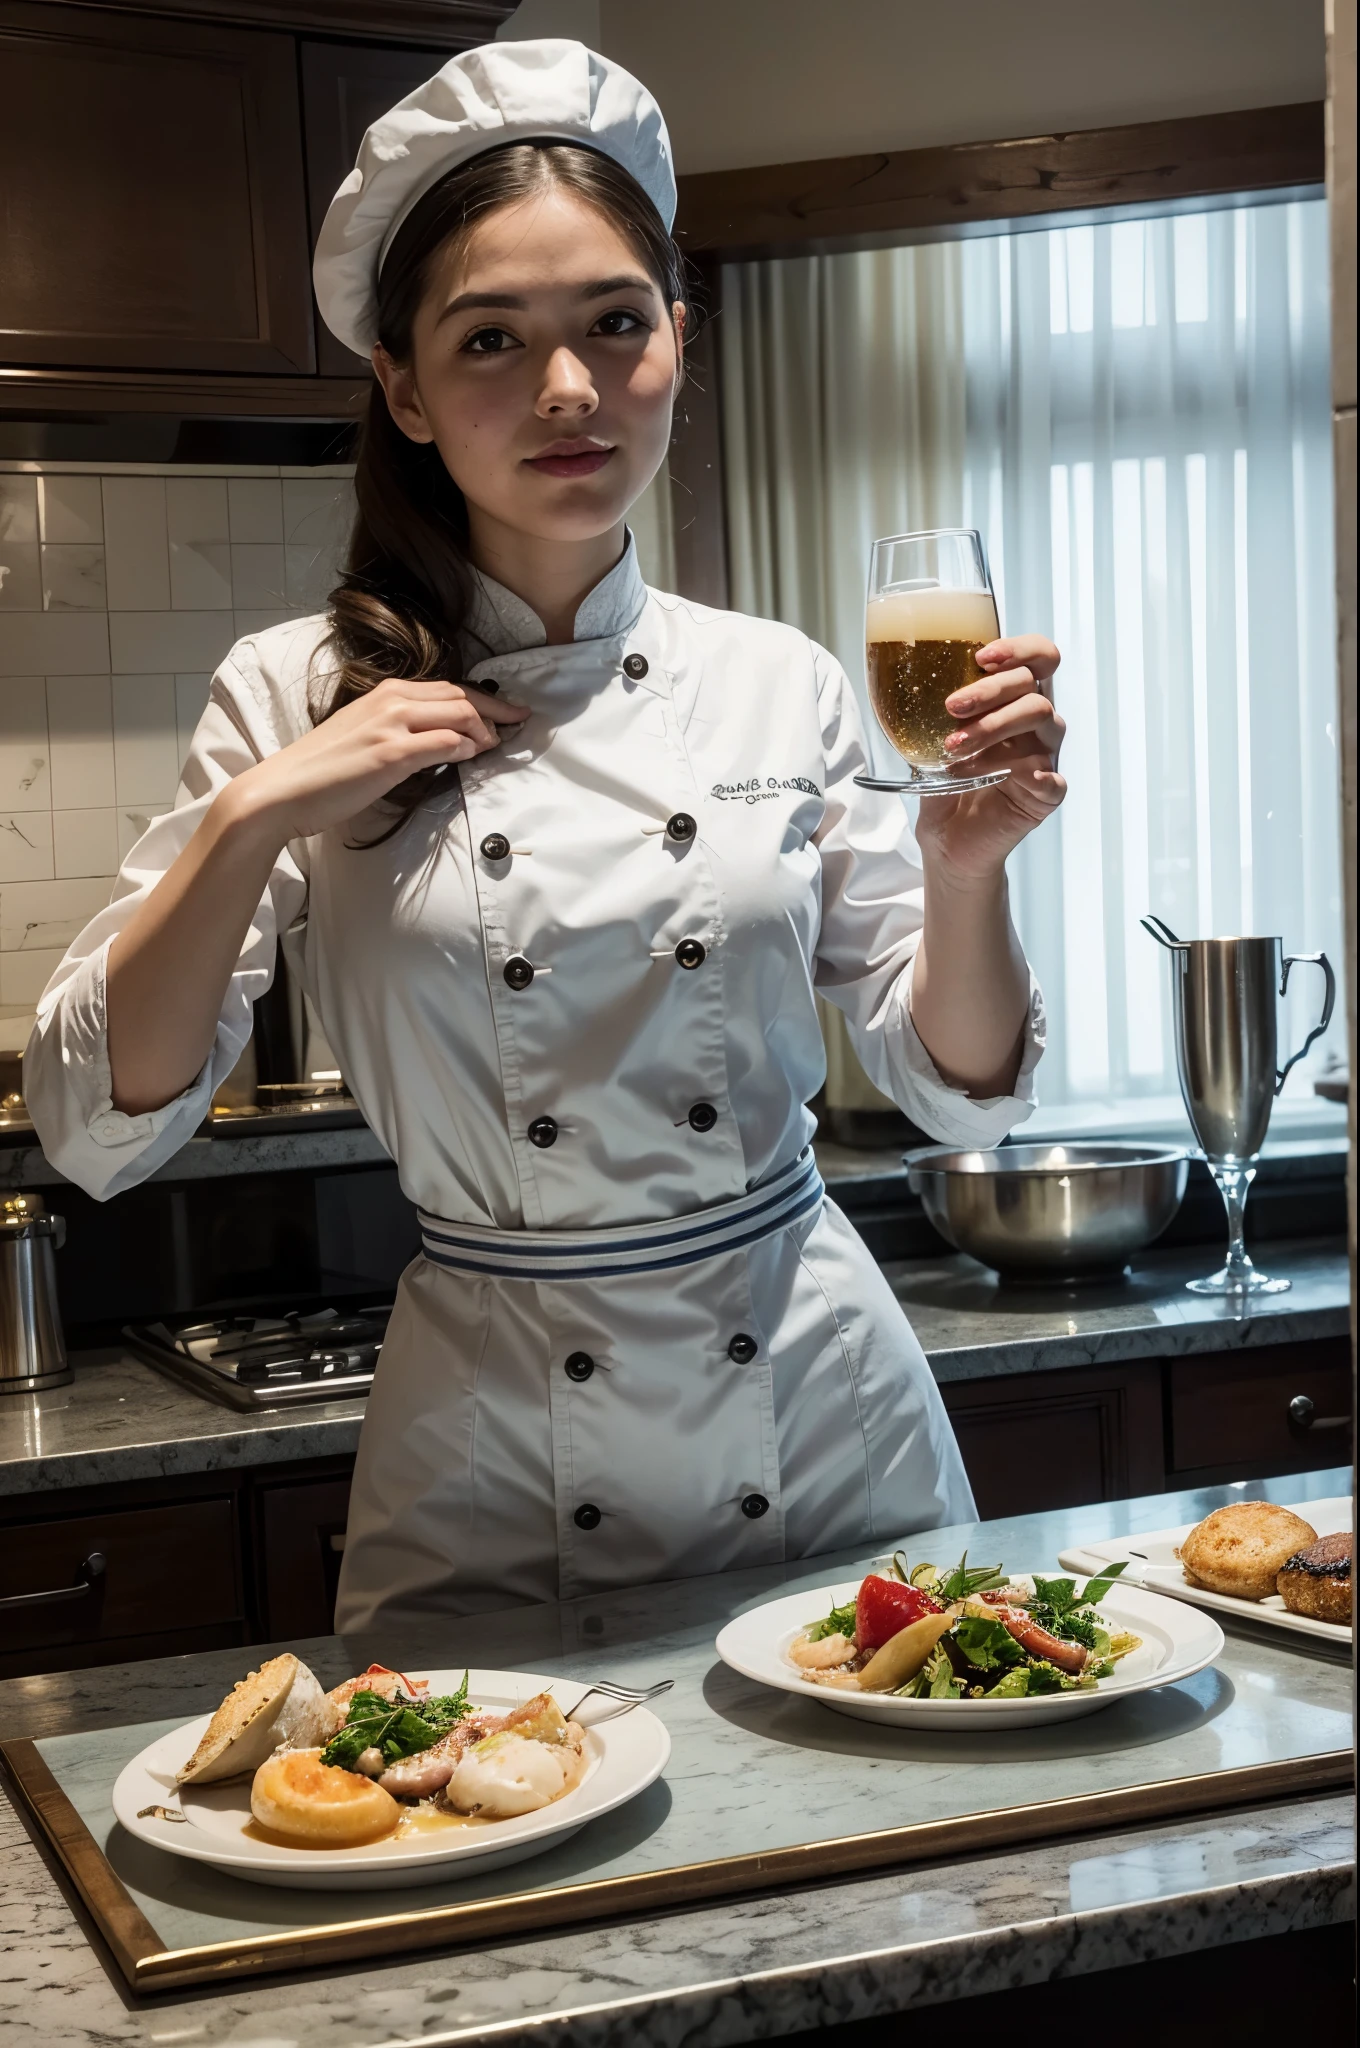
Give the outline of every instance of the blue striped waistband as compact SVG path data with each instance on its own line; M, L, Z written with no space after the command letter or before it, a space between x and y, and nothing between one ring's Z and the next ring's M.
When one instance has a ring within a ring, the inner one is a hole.
M565 1281L655 1272L693 1264L755 1243L820 1207L825 1190L810 1148L769 1182L745 1196L698 1213L650 1224L617 1226L589 1231L509 1231L448 1221L419 1211L425 1257L449 1269L511 1279Z

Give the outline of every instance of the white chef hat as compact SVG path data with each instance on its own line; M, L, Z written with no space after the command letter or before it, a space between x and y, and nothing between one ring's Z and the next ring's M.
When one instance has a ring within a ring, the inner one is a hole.
M417 202L450 170L488 149L519 141L565 140L593 148L621 164L647 193L668 229L675 215L676 189L669 137L659 107L645 87L618 65L574 41L561 39L492 42L461 53L367 129L356 164L331 201L316 247L313 276L320 313L333 334L357 353L367 355L377 339L377 275L398 230Z

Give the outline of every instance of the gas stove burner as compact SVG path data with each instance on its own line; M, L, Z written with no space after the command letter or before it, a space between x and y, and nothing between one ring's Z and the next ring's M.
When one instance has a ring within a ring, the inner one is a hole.
M344 1310L329 1308L309 1313L255 1314L247 1312L204 1321L126 1326L123 1334L136 1355L200 1391L237 1408L251 1409L338 1399L366 1393L371 1384L392 1308L390 1304Z

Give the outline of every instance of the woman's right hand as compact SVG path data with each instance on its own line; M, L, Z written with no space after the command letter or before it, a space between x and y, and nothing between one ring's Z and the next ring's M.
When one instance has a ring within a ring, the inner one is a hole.
M528 709L471 687L433 679L388 679L321 722L311 731L236 776L222 794L231 809L245 815L281 847L290 839L309 837L349 821L419 770L470 759L500 744L501 729L520 725L529 715Z

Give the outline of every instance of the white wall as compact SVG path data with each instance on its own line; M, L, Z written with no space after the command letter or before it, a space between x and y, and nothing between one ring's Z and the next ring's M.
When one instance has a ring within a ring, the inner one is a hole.
M663 106L682 173L1125 123L1324 97L1323 0L525 0L508 27L513 35L565 34L588 40L598 19L596 47L619 59L647 83Z
M40 992L79 929L107 902L118 866L152 818L172 806L189 739L206 701L211 673L238 637L324 606L353 507L347 471L123 467L110 470L0 461L0 1051L22 1049Z

